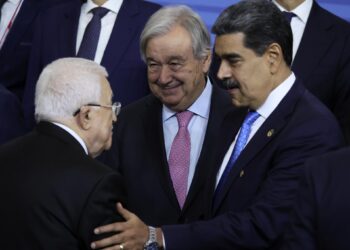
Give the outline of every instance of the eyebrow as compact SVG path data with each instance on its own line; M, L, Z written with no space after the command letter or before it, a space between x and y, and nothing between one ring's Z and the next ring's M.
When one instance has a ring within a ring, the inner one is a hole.
M223 59L230 60L240 58L242 58L242 56L236 53L226 53L228 54L223 54L221 57ZM221 56L217 55L219 57Z

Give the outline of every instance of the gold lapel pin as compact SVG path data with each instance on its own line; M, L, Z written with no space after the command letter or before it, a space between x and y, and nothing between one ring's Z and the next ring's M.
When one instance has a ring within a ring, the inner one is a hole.
M238 176L243 177L245 173L243 169L242 171L241 169L240 174L240 175Z
M271 137L274 133L274 129L270 129L267 133L267 137Z

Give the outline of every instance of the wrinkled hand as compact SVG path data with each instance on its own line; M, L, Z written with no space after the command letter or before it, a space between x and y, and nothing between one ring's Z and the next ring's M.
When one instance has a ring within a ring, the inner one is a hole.
M117 203L117 210L120 215L127 221L123 222L118 222L96 228L94 231L95 234L108 233L110 232L119 233L114 235L92 243L91 246L92 249L97 249L101 248L105 250L122 250L120 249L129 250L143 250L145 244L148 239L148 228L137 216L126 209L122 207L121 203Z

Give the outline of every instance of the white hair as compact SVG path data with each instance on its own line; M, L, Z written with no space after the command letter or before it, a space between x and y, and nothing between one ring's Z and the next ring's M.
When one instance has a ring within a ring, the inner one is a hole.
M71 118L74 112L80 109L81 106L91 103L99 103L101 96L101 77L107 77L108 74L104 67L92 61L81 58L63 58L55 61L45 67L40 76L36 85L35 100L35 115L37 122L42 120L53 121L57 121L64 119Z
M196 59L202 59L207 57L210 50L210 34L200 16L187 6L183 5L175 5L173 6L169 6L163 7L159 10L153 14L147 22L141 34L140 39L140 47L141 55L142 59L146 62L146 50L149 40L167 34L171 29L177 25L179 25L187 31L191 37L193 54Z

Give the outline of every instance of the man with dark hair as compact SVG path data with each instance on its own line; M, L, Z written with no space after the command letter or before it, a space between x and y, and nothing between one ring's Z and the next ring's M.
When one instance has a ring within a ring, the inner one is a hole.
M211 212L211 219L182 225L166 225L156 229L157 245L164 246L168 249L278 249L285 228L289 221L289 215L295 195L299 177L304 161L310 157L322 154L342 145L343 139L340 129L333 115L319 100L307 91L300 80L295 77L289 66L292 58L292 33L289 25L275 5L267 0L247 0L228 7L218 18L212 30L216 35L215 50L220 61L218 75L231 97L232 103L236 108L224 119L232 119L236 125L232 127L232 135L226 130L219 131L226 135L219 145L212 152L218 152L222 160L215 165L203 192L213 197L209 205ZM97 233L116 231L121 233L94 244L100 248L100 243L112 243L121 244L129 250L139 246L148 238L147 227L132 213L118 206L118 210L127 221L98 228Z

